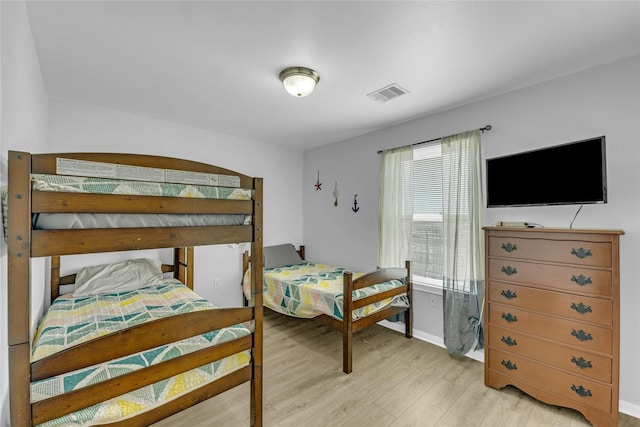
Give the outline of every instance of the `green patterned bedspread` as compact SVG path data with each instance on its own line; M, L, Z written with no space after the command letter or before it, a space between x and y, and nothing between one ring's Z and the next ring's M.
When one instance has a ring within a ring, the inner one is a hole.
M59 175L32 174L32 185L34 190L43 191L76 192L107 194L122 194L156 196L225 199L247 200L251 199L251 189L185 184L180 184L163 182L161 183L141 181L134 181L102 178Z
M121 293L75 298L70 295L61 296L54 302L39 324L32 350L32 362L64 349L103 335L148 321L182 313L216 308L212 304L175 279L167 279L159 285ZM40 426L83 426L100 424L134 416L163 404L215 379L249 364L251 355L248 350L206 365L182 374L43 424ZM242 325L236 325L109 362L30 384L33 402L102 381L201 349L247 335L251 332Z
M331 316L339 320L343 320L343 275L345 268L308 262L300 264L272 269L264 269L263 300L264 305L278 312L295 317L312 318L322 314ZM409 306L404 294L353 310L353 320L365 317L390 305ZM393 280L361 289L351 292L355 300L401 286L402 282L397 280ZM250 297L250 274L248 270L245 275L243 285L245 296ZM354 280L365 273L359 272L353 272Z
M162 183L101 178L42 174L32 174L31 179L33 189L38 191L59 192L72 192L106 194L117 194L193 198L250 200L253 193L250 189L162 182ZM61 227L61 224L73 223L75 228L82 228L84 223L82 218L71 214L40 214L44 215L52 215L58 218L57 227L62 228L69 228L68 224ZM0 190L0 202L2 206L2 223L5 242L7 241L8 222L7 186L3 186ZM167 226L163 223L153 223L154 218L143 220L141 215L136 215L140 220L148 222L137 223L117 222L124 227L155 226ZM245 225L251 224L251 215L246 215L239 220ZM99 228L112 227L115 224L101 222ZM127 220L127 215L119 215L117 221ZM90 217L99 218L102 214L85 214ZM186 222L185 225L203 225L200 223L192 223ZM218 222L213 225L223 225ZM237 225L237 221L232 224ZM231 217L235 215L227 215Z

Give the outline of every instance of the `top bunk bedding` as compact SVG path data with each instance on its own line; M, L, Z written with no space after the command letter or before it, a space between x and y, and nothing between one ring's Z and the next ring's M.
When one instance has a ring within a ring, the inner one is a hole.
M185 176L186 172L170 170L153 173L147 172L141 179L159 179L159 182L125 179L49 174L31 174L31 182L33 191L63 193L87 193L107 195L125 195L190 198L224 200L251 200L251 189L238 188L240 180L233 176L205 174ZM111 213L85 213L81 212L61 213L43 213L33 214L33 228L42 230L57 229L102 228L166 227L189 226L250 225L251 215L233 214L181 214L149 213L145 214ZM6 206L7 189L2 189L2 207ZM167 182L167 180L180 180L185 182ZM210 185L210 183L227 185L228 186Z
M261 186L261 180L222 168L197 162L163 157L128 154L93 153L66 153L30 155L26 153L17 153L19 168L14 168L9 180L22 183L5 190L2 195L3 223L6 240L10 210L8 200L23 198L27 195L31 213L31 222L19 226L32 229L32 256L41 256L185 246L247 242L253 239L253 225L256 184ZM67 242L76 242L72 248Z
M35 174L31 176L32 188L37 191L130 195L235 200L251 200L251 193L250 189L166 182L151 182L87 177ZM160 227L193 226L250 225L250 215L228 214L129 214L114 213L106 214L82 213L41 213L33 216L33 229L111 228Z

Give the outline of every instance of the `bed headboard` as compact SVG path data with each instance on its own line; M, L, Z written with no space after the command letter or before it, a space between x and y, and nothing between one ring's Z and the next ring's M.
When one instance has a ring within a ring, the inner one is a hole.
M173 277L185 284L189 288L193 290L194 258L194 247L185 247L183 248L174 248L174 264L162 264L161 268L164 273L173 273ZM60 256L51 256L50 281L50 303L52 303L57 297L61 295L59 286L72 285L76 282L76 274L60 276Z

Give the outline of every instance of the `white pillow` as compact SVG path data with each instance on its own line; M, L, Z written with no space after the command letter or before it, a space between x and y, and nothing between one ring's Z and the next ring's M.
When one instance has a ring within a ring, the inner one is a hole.
M99 294L124 292L134 290L155 284L163 280L163 274L161 268L161 261L145 258L141 259L134 259L123 262L111 264L106 264L88 267L83 268L76 276L74 296L87 296Z

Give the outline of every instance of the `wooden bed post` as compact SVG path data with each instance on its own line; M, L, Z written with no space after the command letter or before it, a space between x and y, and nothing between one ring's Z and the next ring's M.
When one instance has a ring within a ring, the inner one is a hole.
M344 373L348 374L352 372L352 324L353 320L352 316L353 308L353 298L352 291L353 287L352 274L351 272L345 272L343 275L343 350L343 369Z
M189 289L193 290L194 282L194 247L181 247L174 249L174 277L186 285Z
M31 223L31 190L30 185L31 155L25 152L9 151L8 162L8 177L10 184L8 198L8 252L7 256L8 262L7 278L8 294L8 339L9 361L10 406L11 426L31 426L30 384L30 325L31 309L30 293Z
M244 292L244 276L248 269L249 269L250 261L248 251L244 250L246 251L243 251L242 262L242 277L240 283L240 284L242 295L243 306L247 307L248 305L249 307L249 301L246 296Z
M253 373L251 383L251 403L250 426L255 427L261 427L263 415L263 376L262 372L263 356L263 297L262 292L263 282L263 178L254 178L253 182L254 194L254 213L253 222L255 230L251 247L251 261L252 297L249 303L254 308L254 328L253 359Z
M60 256L51 256L51 265L50 272L51 270L50 285L50 299L49 304L53 303L54 300L59 296L60 278Z
M406 294L409 302L409 306L405 313L405 338L412 338L413 324L413 304L412 285L412 281L411 260L406 260L405 264L407 272L406 280L407 290Z

